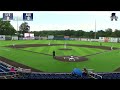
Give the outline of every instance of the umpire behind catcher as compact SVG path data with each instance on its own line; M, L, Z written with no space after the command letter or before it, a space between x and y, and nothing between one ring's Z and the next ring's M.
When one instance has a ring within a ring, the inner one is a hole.
M53 59L55 56L55 51L53 51Z

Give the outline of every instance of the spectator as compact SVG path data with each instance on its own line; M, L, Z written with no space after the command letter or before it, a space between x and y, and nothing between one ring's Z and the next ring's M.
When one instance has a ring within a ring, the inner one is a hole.
M97 79L94 77L94 73L92 71L88 71L85 67L83 70L83 74L82 75L86 77L91 77L89 78Z
M10 72L14 72L15 73L16 72L14 68L15 67L11 67Z
M83 70L83 74L82 72L83 76L89 76L88 70L85 68Z
M12 68L8 66L7 69L10 70Z
M82 71L80 69L76 68L74 68L73 72L72 70L72 75L78 76L82 77Z
M100 41L100 46L102 46L102 43Z
M18 67L18 70L16 71L22 72L23 70L23 68Z

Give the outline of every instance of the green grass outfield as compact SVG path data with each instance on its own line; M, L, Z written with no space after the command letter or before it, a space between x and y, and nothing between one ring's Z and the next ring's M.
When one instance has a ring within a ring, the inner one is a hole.
M102 52L105 50L99 49L87 48L83 47L69 46L65 46L68 48L73 50L58 50L65 47L63 46L65 45L60 45L62 46L49 46L45 47L47 46L37 47L32 47L22 49L25 50L37 52L48 54L52 55L53 50L55 50L57 56L72 56L70 55L77 56L83 56L91 54L94 54L98 52Z
M15 44L48 44L49 42L52 44L64 44L65 42L68 44L74 44L91 45L99 45L99 42L93 42L73 41L55 40L19 40L17 41L0 41L0 56L2 56L4 57L23 64L45 72L70 72L74 69L72 68L82 68L87 67L85 68L93 69L97 72L111 72L120 67L120 51L118 50L113 51L95 55L91 56L88 56L89 61L79 62L63 62L56 60L53 59L52 56L45 55L31 52L21 50L4 47L2 46L5 46ZM26 50L37 52L48 53L48 54L52 53L53 49L54 50L58 52L56 54L60 56L67 55L80 55L80 56L84 55L93 54L94 53L104 51L100 49L94 49L82 47L69 46L69 48L71 48L74 50L70 51L61 51L57 49L65 47L63 46L56 46L48 47L42 46L44 47L35 47L23 48ZM113 45L115 47L120 47L120 43L103 43L104 46L109 46Z

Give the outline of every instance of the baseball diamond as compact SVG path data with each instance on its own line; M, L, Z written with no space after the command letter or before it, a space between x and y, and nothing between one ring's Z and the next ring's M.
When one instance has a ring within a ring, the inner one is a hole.
M53 12L47 11L42 12L40 11L29 11L31 12L25 11L12 11L8 12L3 10L0 14L0 72L0 79L120 79L120 35L119 18L120 12L112 11L103 12L95 11L90 12L86 11L84 12L78 11L72 12L74 11L51 11Z
M113 72L117 69L119 68L119 52L120 54L119 48L119 44L117 43L114 44L113 49L112 51L111 48L111 44L113 43L106 42L102 44L102 46L99 45L99 42L94 42L78 41L67 41L67 48L72 49L70 50L60 50L58 49L64 48L64 41L62 40L28 40L22 41L24 40L21 40L17 41L1 41L0 46L0 52L2 57L7 58L7 60L13 61L14 63L18 63L35 69L40 71L47 72L71 72L71 70L75 67L81 68L85 67L94 69L94 71L99 72ZM72 55L79 58L79 60L76 59L75 61L69 61L69 59L64 59L64 57L69 57ZM52 57L52 53L54 49L56 52L56 57L54 58ZM48 45L49 42L51 42L51 45ZM109 63L108 62L110 63L106 65L105 63ZM14 47L13 45L14 43ZM114 61L113 59L114 57ZM7 62L6 60L5 62Z

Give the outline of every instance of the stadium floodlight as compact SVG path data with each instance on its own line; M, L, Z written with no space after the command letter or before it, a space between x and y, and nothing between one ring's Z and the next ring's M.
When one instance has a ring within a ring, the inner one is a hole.
M16 21L17 21L17 32L18 30L18 21L23 21L22 17L18 16L13 17L13 20Z
M95 20L95 40L96 38L96 18Z
M23 21L22 16L16 15L18 16L15 16L13 17L13 21L17 21L17 32L19 31L18 27L19 29L19 25L18 21ZM22 32L21 34L19 33L22 38ZM17 34L17 35L18 35L19 34Z

